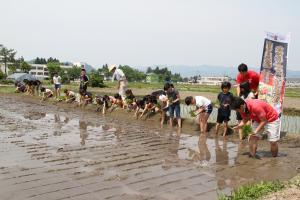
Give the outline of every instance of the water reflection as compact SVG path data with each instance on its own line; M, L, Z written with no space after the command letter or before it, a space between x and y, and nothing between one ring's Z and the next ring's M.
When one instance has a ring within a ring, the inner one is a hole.
M215 146L216 162L217 164L228 165L229 163L229 154L227 150L227 140L223 140L222 144L223 142L222 149L219 143L219 137L215 137Z
M61 134L62 124L60 117L60 115L58 114L54 114L54 131L53 135L58 136L62 135Z
M205 134L200 134L198 142L199 154L199 160L202 165L207 165L211 158L211 154L208 148L207 141L207 135Z
M88 135L87 129L88 125L85 121L79 120L79 124L80 138L81 139L80 143L81 145L85 145L85 142L89 134Z
M181 130L182 129L178 128L175 133L171 128L171 132L169 133L170 139L170 143L167 150L166 154L166 158L163 161L162 168L168 170L166 169L170 169L172 166L176 166L180 164L178 162L180 158L179 157L178 151L180 147L180 138Z
M229 154L227 150L227 140L223 138L223 141L221 146L219 143L219 137L215 137L215 150L216 160L216 164L218 164L216 167L216 171L217 185L219 190L222 190L228 187L226 181L226 177L224 173L223 168L228 165L229 165Z

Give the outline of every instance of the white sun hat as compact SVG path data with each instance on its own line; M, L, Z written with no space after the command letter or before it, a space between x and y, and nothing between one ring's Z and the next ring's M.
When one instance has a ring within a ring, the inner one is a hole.
M114 64L110 65L108 68L109 72L110 72L115 68L118 66Z

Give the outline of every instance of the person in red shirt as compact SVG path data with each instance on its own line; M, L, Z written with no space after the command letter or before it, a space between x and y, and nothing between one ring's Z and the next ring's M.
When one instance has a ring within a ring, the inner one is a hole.
M248 70L248 68L246 64L243 63L239 65L238 68L239 73L236 78L236 82L238 85L244 82L249 82L251 91L253 92L256 97L257 95L258 87L259 85L260 75L254 71ZM237 87L237 96L240 96L240 89L241 88Z
M249 148L251 157L257 157L256 153L257 145L257 141L259 138L259 134L263 129L263 134L268 134L268 141L270 142L271 152L273 157L277 157L278 153L278 142L280 138L280 121L279 116L276 110L272 106L265 102L261 100L257 99L250 99L244 100L239 97L235 97L232 99L231 106L232 108L240 113L243 119L234 129L238 129L245 125L249 120L253 120L252 127L253 133L249 137Z

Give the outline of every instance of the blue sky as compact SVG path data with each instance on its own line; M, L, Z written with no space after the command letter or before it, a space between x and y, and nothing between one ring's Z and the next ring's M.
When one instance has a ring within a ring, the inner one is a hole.
M300 1L296 0L200 0L113 0L106 1L102 0L29 0L23 1L17 0L1 1L0 22L1 26L0 35L0 42L6 46L17 50L19 56L23 55L28 60L37 57L56 57L63 61L85 61L97 67L105 63L127 64L132 66L167 65L198 65L205 64L225 66L236 66L243 61L250 66L260 66L264 35L264 30L282 34L291 33L291 41L289 50L288 69L300 70L300 38Z

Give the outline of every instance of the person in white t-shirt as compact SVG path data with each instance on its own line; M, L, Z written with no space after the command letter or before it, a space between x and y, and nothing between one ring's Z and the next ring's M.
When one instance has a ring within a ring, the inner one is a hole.
M64 90L64 91L66 99L67 104L68 103L71 103L75 101L76 97L76 96L75 92L71 91L67 89Z
M192 105L196 106L195 115L198 116L199 114L199 121L200 129L201 133L206 133L207 131L207 122L209 117L212 112L213 108L211 101L205 97L201 96L197 96L193 97L191 96L189 96L185 98L185 102L187 106Z
M117 87L119 91L118 92L121 96L123 100L127 97L126 96L125 92L127 89L127 87L128 83L125 75L124 72L115 65L111 65L108 67L109 71L109 72L113 73L112 77L112 81L114 81L116 79L118 82L118 87Z
M61 77L57 75L59 74L55 73L53 77L53 81L55 92L55 97L56 99L60 97L61 80Z
M42 94L41 101L43 101L47 99L52 97L53 96L53 92L49 89L47 89L43 87L42 86L41 91Z

